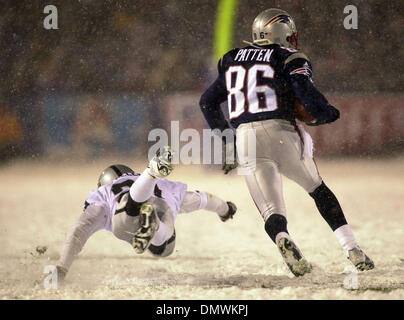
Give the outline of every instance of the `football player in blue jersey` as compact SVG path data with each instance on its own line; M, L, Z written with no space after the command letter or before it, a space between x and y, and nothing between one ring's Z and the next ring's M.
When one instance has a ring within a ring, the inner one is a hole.
M285 206L282 189L281 173L296 182L306 190L314 200L321 215L329 225L343 248L349 260L360 270L374 269L374 263L359 247L337 199L333 193L326 185L320 175L313 159L312 140L302 125L296 123L296 118L304 121L308 125L321 125L334 122L339 118L340 114L315 87L312 80L312 66L308 57L298 49L298 33L292 17L285 11L278 9L268 9L258 15L252 25L252 42L248 42L248 46L231 50L220 59L218 65L218 77L200 98L200 106L205 118L212 129L224 130L231 128L220 107L221 103L227 100L230 124L236 129L236 143L224 143L226 150L236 149L238 161L224 163L223 168L226 174L239 164L243 168L248 169L254 167L245 177L249 191L264 220L266 232L279 249L284 260L293 274L299 277L312 270L312 266L303 256L288 232ZM253 159L247 152L248 136L252 129L255 133L256 143L256 153Z

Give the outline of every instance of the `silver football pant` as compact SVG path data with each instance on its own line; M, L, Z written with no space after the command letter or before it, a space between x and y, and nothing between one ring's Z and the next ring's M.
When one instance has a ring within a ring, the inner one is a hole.
M139 220L139 216L130 216L125 213L127 212L120 212L122 213L115 214L112 219L112 231L114 235L118 238L131 244L132 245L133 236L136 231L140 228ZM171 209L165 201L159 198L152 197L148 201L153 205L156 210L159 220L164 223L167 227L169 231L168 238L172 236L174 232L174 215Z
M286 212L283 193L281 174L296 182L305 189L309 193L315 190L322 182L322 181L312 156L312 151L310 146L306 147L312 143L310 136L305 132L303 128L297 129L286 120L274 119L254 122L242 124L237 128L237 152L239 164L243 170L248 170L249 174L245 175L246 182L251 195L265 222L270 215L275 213L286 216ZM248 152L248 138L250 130L255 130L256 147L255 156Z

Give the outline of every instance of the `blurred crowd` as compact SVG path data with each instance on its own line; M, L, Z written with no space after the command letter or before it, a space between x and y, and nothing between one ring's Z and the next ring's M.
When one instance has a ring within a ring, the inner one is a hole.
M54 95L90 95L95 104L103 105L105 95L121 96L127 94L138 96L138 112L153 124L158 124L155 107L164 96L174 92L189 91L200 92L214 76L216 60L212 53L217 1L209 0L119 0L50 1L58 10L58 30L47 30L43 29L44 9L49 1L4 1L0 7L0 41L2 49L0 55L0 70L2 81L0 85L0 111L2 122L7 122L7 126L2 125L0 129L1 145L7 140L12 141L23 140L21 150L28 154L42 154L40 125L44 120L44 102ZM244 46L242 39L251 40L251 22L259 12L268 7L280 7L288 11L295 19L299 33L299 40L302 50L312 59L316 85L324 92L401 92L403 87L404 51L401 32L404 28L404 2L400 0L389 1L377 0L353 0L348 3L357 6L359 15L359 29L346 31L343 26L345 1L318 1L296 0L273 1L253 0L246 1L240 0L235 15L234 46ZM71 128L82 128L78 123Z

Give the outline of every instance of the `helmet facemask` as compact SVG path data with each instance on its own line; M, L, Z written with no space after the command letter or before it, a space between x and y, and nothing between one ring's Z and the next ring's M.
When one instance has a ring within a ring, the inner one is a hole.
M294 32L288 39L287 37L287 40L295 50L299 49L298 46L298 32Z

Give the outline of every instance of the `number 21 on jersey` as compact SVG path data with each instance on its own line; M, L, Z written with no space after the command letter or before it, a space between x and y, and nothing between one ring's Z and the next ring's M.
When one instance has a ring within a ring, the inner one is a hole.
M253 114L263 112L273 111L278 108L275 90L268 84L257 84L259 83L258 79L274 79L274 70L269 64L255 64L247 70L242 66L232 66L225 72L226 85L228 92L228 101L230 120L238 117L246 111ZM245 86L247 87L245 91Z

